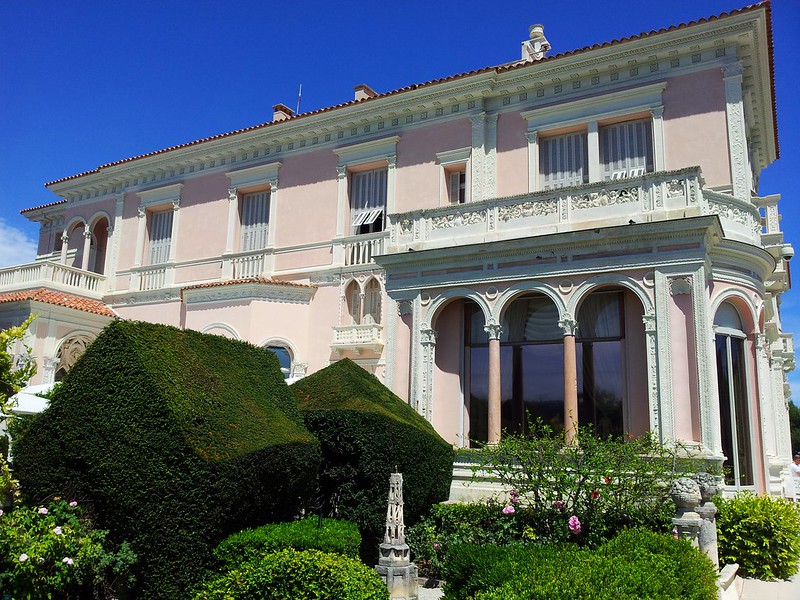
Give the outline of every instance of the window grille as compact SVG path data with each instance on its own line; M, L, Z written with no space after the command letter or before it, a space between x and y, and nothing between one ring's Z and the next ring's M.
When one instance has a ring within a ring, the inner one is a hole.
M160 264L168 261L170 253L173 216L173 210L163 211L152 213L150 225L150 241L149 264Z
M624 122L599 128L600 140L601 161L603 168L604 180L640 176L647 172L653 172L653 149L651 120L647 119Z
M245 252L264 249L267 245L268 241L269 211L270 191L265 191L245 194L242 198L241 211L241 250Z
M583 184L588 181L588 159L587 136L586 132L579 132L543 138L540 141L540 172L542 179L543 190Z

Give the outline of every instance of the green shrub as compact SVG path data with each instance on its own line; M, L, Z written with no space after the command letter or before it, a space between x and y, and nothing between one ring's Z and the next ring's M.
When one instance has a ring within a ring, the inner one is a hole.
M232 600L389 600L388 589L376 572L358 561L349 557L312 550L304 551L285 549L244 564L239 568L217 577L203 587L195 596L195 600L217 599Z
M421 574L433 577L441 577L441 569L445 555L450 548L462 544L490 544L501 546L522 542L529 543L538 540L535 531L538 516L532 511L521 507L511 514L504 514L503 510L506 505L493 501L484 503L446 503L434 505L427 516L406 530L406 540L410 547L415 561L419 566Z
M455 600L608 600L643 598L702 600L712 600L717 597L716 574L711 561L683 540L674 540L667 535L641 530L627 530L606 545L596 549L557 545L526 547L458 546L448 553L444 570L447 581L445 591L448 598Z
M106 540L107 532L96 530L84 515L81 506L62 500L55 500L44 506L19 506L0 515L0 590L19 600L27 599L79 597L111 598L112 587L116 584L124 588L134 583L130 569L136 558L126 543L114 551Z
M140 558L141 586L137 598L185 598L213 560L213 547L229 533L273 521L290 520L312 499L319 463L319 444L303 425L296 403L280 372L279 362L273 353L242 342L154 324L119 321L108 326L74 366L44 411L14 443L15 470L25 492L33 501L55 494L92 503L100 524L117 540L128 540Z
M275 551L290 548L298 550L317 550L358 558L361 539L357 526L349 522L330 519L323 519L321 528L317 517L310 517L301 521L266 525L258 528L240 531L229 536L218 545L214 554L225 570L232 570L242 563Z
M361 529L365 549L376 553L376 540L382 536L385 519L390 474L395 468L404 475L405 520L408 525L415 523L433 504L448 499L452 476L453 448L441 438L427 421L374 377L349 359L343 359L291 385L308 427L321 441L323 464L320 477L323 510L325 514L357 523Z
M715 504L719 508L716 516L720 562L724 564L739 563L740 575L768 580L777 579L787 579L796 573L800 552L800 511L796 505L786 499L742 493L731 499L715 498Z
M537 515L536 533L539 538L553 542L573 541L583 545L597 546L623 529L640 526L666 532L671 528L670 519L674 514L674 507L668 493L670 482L677 477L675 451L657 442L652 435L599 438L589 427L581 427L575 444L567 443L563 432L556 433L540 422L526 435L505 435L498 444L485 447L473 457L481 472L493 472L504 486L518 494L517 506L528 507ZM567 523L573 515L579 519L581 526L579 531L570 530Z

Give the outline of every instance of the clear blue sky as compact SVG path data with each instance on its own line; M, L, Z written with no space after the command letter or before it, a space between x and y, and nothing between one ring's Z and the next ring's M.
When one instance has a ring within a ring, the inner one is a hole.
M58 200L42 184L124 158L268 121L272 105L281 102L294 108L299 84L303 84L302 112L352 100L354 84L366 83L378 92L516 59L531 23L543 23L554 52L561 52L744 7L742 0L674 0L670 2L577 0L570 2L490 2L471 0L448 3L412 0L400 2L268 2L264 0L0 0L0 266L32 260L36 227L18 214L21 209ZM783 231L800 253L800 213L792 179L800 174L800 130L798 124L800 69L800 0L772 1L779 133L781 158L762 174L760 194L782 194ZM795 291L783 299L784 329L800 334L800 295ZM800 402L800 370L792 379Z

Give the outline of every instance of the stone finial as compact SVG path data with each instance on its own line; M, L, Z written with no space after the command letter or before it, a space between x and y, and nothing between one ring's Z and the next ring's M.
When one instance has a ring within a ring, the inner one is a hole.
M418 596L417 567L410 560L410 550L405 541L403 506L403 478L401 473L391 473L390 479L386 525L383 543L379 547L379 563L375 568L388 587L390 600L417 600Z
M713 496L717 494L719 487L715 476L709 473L698 473L693 477L698 484L700 489L701 497L702 501L705 502L709 501Z

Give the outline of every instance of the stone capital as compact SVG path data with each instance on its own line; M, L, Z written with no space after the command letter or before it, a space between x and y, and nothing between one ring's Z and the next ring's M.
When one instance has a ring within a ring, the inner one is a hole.
M558 325L561 329L564 336L575 336L578 328L578 324L577 321L569 316L567 316L560 320L559 319Z
M502 334L503 330L502 325L492 321L484 326L484 330L487 333L490 340L499 340Z

